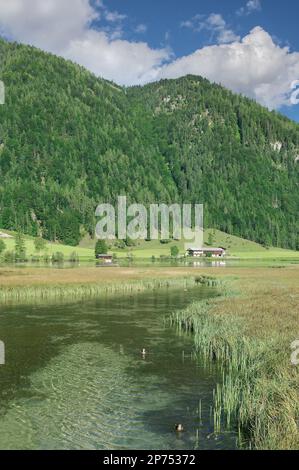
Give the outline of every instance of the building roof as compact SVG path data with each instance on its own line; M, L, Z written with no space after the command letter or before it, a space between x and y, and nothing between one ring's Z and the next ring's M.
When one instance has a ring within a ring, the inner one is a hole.
M104 254L97 254L96 256L99 258L113 258L113 256L112 255Z
M220 247L218 248L213 248L204 247L200 248L188 248L187 252L188 251L203 251L201 252L210 251L225 251L225 248Z

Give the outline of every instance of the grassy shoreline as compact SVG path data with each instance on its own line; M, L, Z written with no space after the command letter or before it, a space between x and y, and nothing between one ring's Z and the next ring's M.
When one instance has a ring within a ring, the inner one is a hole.
M298 297L298 289L292 290L293 281L287 275L278 288L275 278L266 280L258 286L248 281L246 287L238 280L231 282L231 290L227 284L223 297L195 303L183 310L173 314L171 322L186 330L193 333L196 352L209 361L218 360L223 372L223 380L216 388L214 398L214 425L217 433L224 419L229 427L232 420L237 423L250 448L259 449L299 449L299 367L292 366L290 358L291 352L290 345L298 332L298 303L292 301ZM279 300L283 301L286 311L284 328L281 328L281 322L275 318L281 307ZM267 297L276 296L276 311L275 302L266 310ZM289 303L285 301L288 295L292 296ZM266 298L263 303L261 297L263 291ZM298 278L298 271L294 272ZM260 321L256 321L259 314ZM286 293L287 288L291 291Z
M129 295L133 293L144 292L148 290L154 290L164 288L181 288L193 287L197 284L204 285L213 285L214 281L206 277L186 276L182 275L177 277L169 277L138 279L122 282L120 281L80 283L76 282L68 284L63 283L59 284L39 285L33 284L25 286L18 285L4 286L0 286L0 304L25 302L27 303L48 300L70 301L77 300L89 299L102 296L121 294L122 295Z

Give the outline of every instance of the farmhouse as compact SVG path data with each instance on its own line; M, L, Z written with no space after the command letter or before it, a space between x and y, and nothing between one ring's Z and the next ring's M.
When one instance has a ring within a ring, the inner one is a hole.
M196 257L211 257L215 258L224 257L226 254L226 249L221 247L219 248L189 248L187 251L187 256Z
M101 261L106 264L112 264L113 260L113 256L112 255L104 254L97 254L96 257L96 259Z

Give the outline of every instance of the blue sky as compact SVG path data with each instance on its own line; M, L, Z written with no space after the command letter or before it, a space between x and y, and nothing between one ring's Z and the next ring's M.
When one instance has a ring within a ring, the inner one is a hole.
M80 63L96 74L124 85L142 84L163 78L175 78L188 73L202 75L235 91L253 98L270 109L277 109L299 122L299 105L294 101L295 93L291 102L292 85L299 90L299 47L297 21L299 14L299 5L293 0L276 1L266 0L42 0L0 0L0 34L5 38L33 45Z
M299 37L298 32L299 4L293 0L276 1L270 0L262 0L253 3L251 8L247 6L248 2L240 0L187 0L183 1L169 0L153 0L149 1L131 0L108 0L109 8L127 16L124 22L124 36L130 40L140 40L140 33L136 32L136 25L144 25L142 32L143 37L152 47L170 46L176 57L187 55L204 46L215 44L217 38L207 29L189 28L182 25L182 23L189 21L197 15L209 16L213 13L220 14L226 22L228 27L238 36L243 37L256 26L260 26L271 35L275 43L283 47L289 47L291 51L299 51ZM280 106L279 110L291 118L299 121L299 105L293 106Z
M189 54L198 48L210 43L208 32L197 33L180 27L181 23L199 14L206 15L219 12L236 33L243 36L256 26L261 26L283 45L288 45L294 50L299 50L298 20L299 16L299 3L294 0L261 0L255 4L260 7L240 14L240 10L245 7L247 1L236 0L114 0L105 1L111 10L127 15L125 34L128 39L140 40L139 34L134 33L134 25L143 24L147 25L147 30L144 34L144 38L154 47L158 47L165 43L165 34L169 32L169 43L178 56Z

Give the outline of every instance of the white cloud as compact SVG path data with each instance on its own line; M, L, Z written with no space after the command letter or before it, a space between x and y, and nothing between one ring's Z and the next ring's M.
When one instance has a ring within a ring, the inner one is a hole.
M152 80L157 75L157 70L164 62L170 58L170 51L164 48L160 49L153 49L143 42L131 42L124 40L119 40L123 32L121 27L118 23L114 28L105 27L100 30L91 29L92 22L103 17L113 23L122 21L125 17L115 12L109 12L101 0L96 2L98 9L93 8L88 0L0 0L0 30L7 36L18 41L39 47L72 60L86 67L96 74L124 85L129 85L133 83L142 83Z
M189 74L201 75L230 89L253 98L270 108L277 108L284 104L290 105L291 83L299 79L299 52L291 52L289 48L276 45L268 33L258 26L242 39L234 39L230 36L224 19L219 15L214 14L204 18L198 18L198 27L204 21L213 31L217 30L217 40L219 44L204 47L185 57L174 59L169 48L152 49L146 42L131 42L117 37L117 30L121 36L121 24L117 23L113 31L92 29L94 20L99 21L104 14L103 2L97 2L97 10L86 0L0 0L0 30L10 37L21 42L31 44L79 63L98 75L124 85L141 84L161 78L175 78Z
M202 48L192 54L176 60L161 69L160 77L175 78L188 74L200 75L214 82L220 83L232 90L253 98L271 109L290 104L289 96L291 83L299 77L299 52L291 52L287 47L282 48L276 45L269 34L260 27L256 27L240 41L229 44L215 45Z
M244 7L240 8L237 12L238 15L240 16L249 15L254 12L259 11L262 9L261 2L260 0L249 0Z
M101 16L95 9L91 7L88 0L73 0L69 1L61 0L0 0L0 22L1 30L5 32L8 36L22 42L38 46L47 50L56 51L61 50L68 45L71 38L81 35L86 27L94 20Z
M83 39L73 40L64 52L65 56L70 59L81 64L98 75L108 79L113 80L122 85L141 84L155 80L161 68L161 64L170 57L170 51L166 49L151 49L145 42L131 42L123 40L116 40L110 41L105 33L90 30L85 35Z
M200 15L195 15L192 19L185 21L181 22L181 27L189 28L196 32L200 32L204 30L211 32L211 40L216 40L216 42L220 44L229 43L240 39L227 24L223 17L219 14L212 13L208 16Z
M261 5L260 0L249 0L246 5L247 8L249 12L259 10L261 10Z
M147 27L145 24L138 24L135 29L135 32L139 34L143 34L146 33L148 28Z
M111 12L112 11L105 10L105 11L104 15L106 20L110 22L120 22L126 19L127 17L127 15L121 14L115 11Z
M222 28L226 26L226 23L222 16L219 14L215 14L213 13L207 18L206 23L212 27L218 28Z
M202 30L203 26L203 21L205 17L205 15L198 14L188 20L184 21L181 22L181 27L184 27L192 29L194 31L198 32Z

